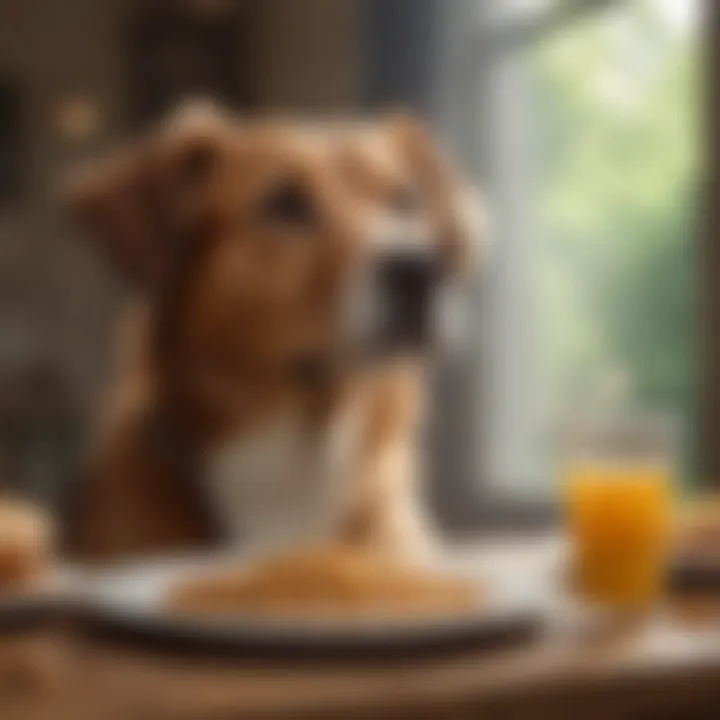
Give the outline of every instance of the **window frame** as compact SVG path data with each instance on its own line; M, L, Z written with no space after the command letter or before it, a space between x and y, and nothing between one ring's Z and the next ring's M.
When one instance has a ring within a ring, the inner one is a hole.
M702 133L706 146L705 186L702 212L703 220L699 239L700 281L700 347L698 406L699 453L703 487L709 490L720 490L720 361L720 323L717 319L720 314L720 285L717 281L717 270L720 266L720 138L717 133L720 122L720 44L720 5L712 0L705 0L704 9L706 19L703 50L706 96Z

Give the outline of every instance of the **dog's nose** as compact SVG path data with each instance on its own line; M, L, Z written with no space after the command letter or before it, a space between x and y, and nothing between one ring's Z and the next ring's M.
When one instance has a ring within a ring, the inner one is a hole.
M380 309L383 315L381 337L382 345L387 348L411 348L424 346L429 339L431 319L431 303L438 272L437 264L430 253L419 253L393 254L378 259L376 271L381 302Z
M381 285L385 293L394 301L419 302L428 295L434 283L436 275L436 263L429 253L420 252L416 253L393 254L378 260L378 272Z

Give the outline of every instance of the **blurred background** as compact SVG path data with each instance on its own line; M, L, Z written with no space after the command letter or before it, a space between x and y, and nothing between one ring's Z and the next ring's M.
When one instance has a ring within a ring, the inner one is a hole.
M240 113L291 112L321 115L409 107L427 120L458 164L484 191L492 216L492 241L480 273L466 295L469 323L467 342L438 362L433 426L428 449L432 469L427 489L445 526L458 532L497 522L534 523L548 518L558 467L558 439L569 422L601 413L609 406L662 414L671 420L682 451L681 482L689 490L720 476L720 455L704 440L720 422L712 377L720 363L707 307L712 307L713 252L706 216L706 165L711 152L707 118L715 59L706 42L716 3L697 0L217 0L0 0L0 483L52 504L60 502L99 404L99 395L110 369L116 318L125 290L76 235L56 204L57 180L66 168L150 124L186 95L213 94Z

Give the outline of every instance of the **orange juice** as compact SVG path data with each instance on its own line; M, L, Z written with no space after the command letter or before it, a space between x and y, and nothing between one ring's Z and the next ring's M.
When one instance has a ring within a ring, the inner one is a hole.
M575 589L588 600L611 606L634 607L647 605L658 597L663 584L670 523L671 501L671 471L669 465L657 464L616 465L600 462L594 464L577 464L568 469L565 487L569 529L573 555L572 580Z

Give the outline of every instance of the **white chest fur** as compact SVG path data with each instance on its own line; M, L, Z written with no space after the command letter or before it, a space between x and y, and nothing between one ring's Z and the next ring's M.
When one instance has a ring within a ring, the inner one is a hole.
M287 417L261 429L238 436L218 447L207 457L206 474L208 489L219 516L232 540L255 547L269 547L316 539L328 534L342 515L352 495L352 481L351 472L357 447L357 423L348 418L332 425L324 432L310 428L298 418Z

